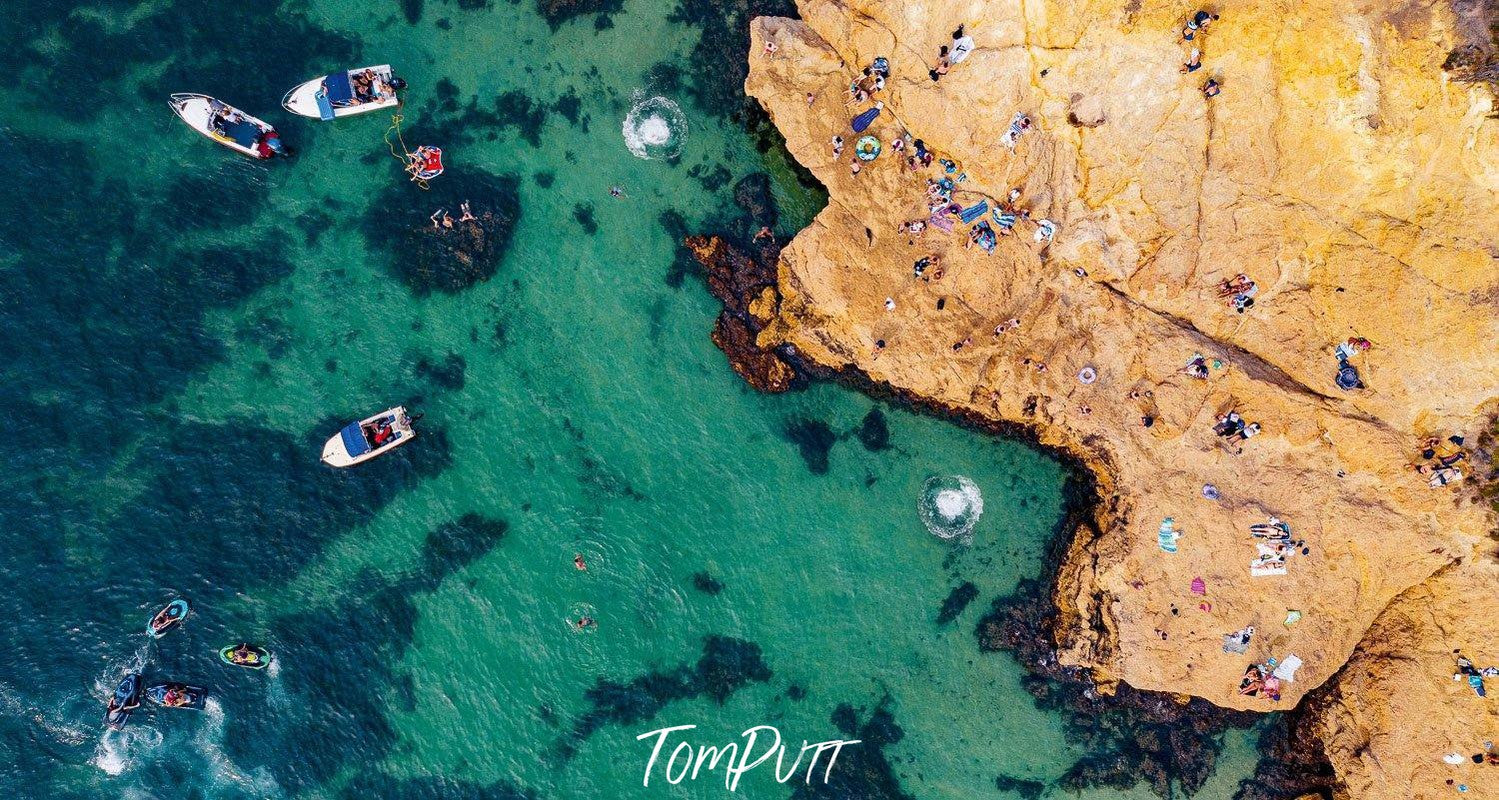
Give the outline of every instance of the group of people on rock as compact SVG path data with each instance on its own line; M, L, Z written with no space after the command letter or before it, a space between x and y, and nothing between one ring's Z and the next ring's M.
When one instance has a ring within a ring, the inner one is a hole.
M1467 458L1464 436L1452 435L1444 439L1436 436L1427 437L1421 444L1420 460L1409 465L1411 469L1428 479L1428 484L1435 489L1461 480L1465 477L1458 464Z
M1246 422L1237 411L1231 410L1218 419L1214 427L1214 432L1228 444L1233 445L1238 445L1257 435L1262 431L1259 422ZM1242 445L1235 451L1242 454Z
M465 200L460 205L461 215L455 219L449 214L445 208L439 208L429 217L435 230L439 231L455 229L455 223L473 222L477 223L478 219L471 211L469 202Z
M1275 516L1271 516L1266 522L1252 524L1249 530L1256 541L1257 555L1250 565L1251 576L1284 575L1288 556L1298 553L1305 555L1310 555L1310 548L1306 546L1305 540L1293 540L1290 526Z
M1206 380L1210 374L1208 358L1200 353L1194 353L1183 368L1182 372L1188 376L1200 380ZM1221 366L1221 362L1214 358L1213 365L1216 367Z
M1181 41L1187 45L1189 50L1187 60L1181 65L1180 73L1193 73L1202 67L1201 39L1208 25L1219 18L1219 15L1204 9L1199 9L1188 18L1181 32ZM1205 98L1216 97L1221 91L1221 84L1214 78L1210 78L1201 86L1201 91Z
M1231 279L1225 280L1219 285L1218 296L1226 301L1229 307L1241 314L1254 305L1254 298L1258 292L1257 283L1249 278L1247 274L1241 273Z
M1280 701L1281 680L1273 674L1274 668L1267 664L1254 663L1248 666L1240 684L1239 693L1246 696L1258 696L1262 691L1271 701Z
M951 66L961 62L967 57L974 47L974 40L965 34L965 25L960 25L953 31L950 43L939 47L938 58L933 68L929 70L929 77L935 82L948 73Z
M877 93L883 90L889 77L889 63L887 57L881 56L875 58L871 64L863 69L860 77L851 81L847 92L850 104L863 104L869 101Z

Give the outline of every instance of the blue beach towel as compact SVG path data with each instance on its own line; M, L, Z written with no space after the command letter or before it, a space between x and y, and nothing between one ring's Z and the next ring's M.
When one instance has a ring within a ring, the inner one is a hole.
M959 215L961 220L964 224L971 224L988 212L989 208L987 200L982 200L976 204L962 210Z
M1002 212L999 208L995 208L992 213L995 222L1003 229L1012 229L1016 223L1017 219L1015 213L1006 212Z
M342 71L325 76L323 87L327 93L329 102L335 106L345 105L354 98L353 88L347 71Z
M860 133L867 129L878 116L881 112L882 104L877 104L876 106L866 110L851 120L851 124L852 130L856 133Z
M1168 553L1177 553L1177 542L1182 533L1174 529L1174 518L1168 517L1163 520L1160 526L1158 542L1161 550Z

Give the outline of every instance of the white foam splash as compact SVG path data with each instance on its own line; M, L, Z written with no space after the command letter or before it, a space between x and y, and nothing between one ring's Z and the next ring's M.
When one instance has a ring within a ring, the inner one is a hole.
M965 539L970 536L983 510L983 500L981 492L973 482L964 476L935 476L925 481L918 503L918 512L925 526L931 534L945 540Z
M39 730L61 744L76 746L82 744L92 736L92 730L67 719L68 714L63 713L62 718L58 718L57 704L38 705L27 701L21 694L8 684L0 682L0 713L15 719L28 719ZM43 708L50 705L50 709Z
M161 746L163 739L161 731L133 720L125 729L118 731L106 729L100 739L90 763L107 775L118 776L129 770L147 754L156 750Z
M217 784L224 785L237 785L251 792L258 797L282 797L284 793L269 771L262 767L247 773L231 760L223 748L227 723L224 709L216 698L208 697L202 712L205 722L199 729L194 739L194 744L211 766L211 774Z
M622 126L622 133L627 147L634 156L643 159L658 159L674 157L680 152L687 135L688 127L686 115L676 103L661 95L637 101L627 115Z

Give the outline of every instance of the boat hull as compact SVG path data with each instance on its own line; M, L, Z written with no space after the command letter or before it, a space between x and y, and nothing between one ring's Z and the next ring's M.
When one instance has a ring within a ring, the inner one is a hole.
M336 103L331 104L331 117L326 117L318 99L318 94L328 79L341 74L345 75L372 70L388 83L393 77L390 65L374 65L316 77L295 87L284 96L282 105L288 112L313 119L342 118L395 107L400 104L393 89L386 99L352 105Z

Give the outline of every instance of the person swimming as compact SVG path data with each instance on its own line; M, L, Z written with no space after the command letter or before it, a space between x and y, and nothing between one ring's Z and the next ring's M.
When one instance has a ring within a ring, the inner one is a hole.
M580 553L575 555L573 562L575 568L580 571L586 571L587 567L583 555Z

